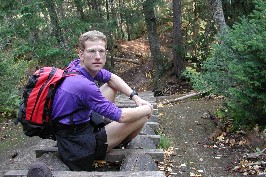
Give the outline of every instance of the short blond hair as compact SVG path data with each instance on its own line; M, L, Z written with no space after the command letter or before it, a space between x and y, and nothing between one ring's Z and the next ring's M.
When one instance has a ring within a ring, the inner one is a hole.
M89 31L82 34L79 38L79 50L82 50L82 52L85 48L85 42L89 40L90 41L103 40L101 41L107 42L107 38L106 37L102 32L94 30L90 31Z

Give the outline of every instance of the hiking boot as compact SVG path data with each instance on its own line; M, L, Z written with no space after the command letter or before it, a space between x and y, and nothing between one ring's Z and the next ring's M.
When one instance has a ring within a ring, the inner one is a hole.
M47 167L47 165L41 162L37 162L37 163L31 165L29 168L27 175L27 177L53 177L51 170Z

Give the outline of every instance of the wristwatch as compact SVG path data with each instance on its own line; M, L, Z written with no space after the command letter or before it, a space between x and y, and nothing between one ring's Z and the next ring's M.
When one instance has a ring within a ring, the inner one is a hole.
M138 94L134 89L133 91L130 95L129 98L131 101L134 95L138 95Z

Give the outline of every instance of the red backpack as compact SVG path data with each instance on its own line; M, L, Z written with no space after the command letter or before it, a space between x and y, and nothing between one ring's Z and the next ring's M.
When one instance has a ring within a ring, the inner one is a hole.
M53 99L57 88L62 82L65 78L69 76L78 75L78 72L68 72L67 70L63 70L55 67L45 67L38 69L35 73L30 76L28 81L24 89L23 93L22 100L18 114L18 118L16 120L16 125L19 121L23 127L24 134L31 137L34 136L38 136L45 139L55 139L52 127L52 122L50 118L51 116Z

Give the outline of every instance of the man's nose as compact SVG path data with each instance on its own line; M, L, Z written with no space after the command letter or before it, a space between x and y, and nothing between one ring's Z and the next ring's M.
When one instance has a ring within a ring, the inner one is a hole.
M95 58L101 58L100 53L99 51L95 51Z

